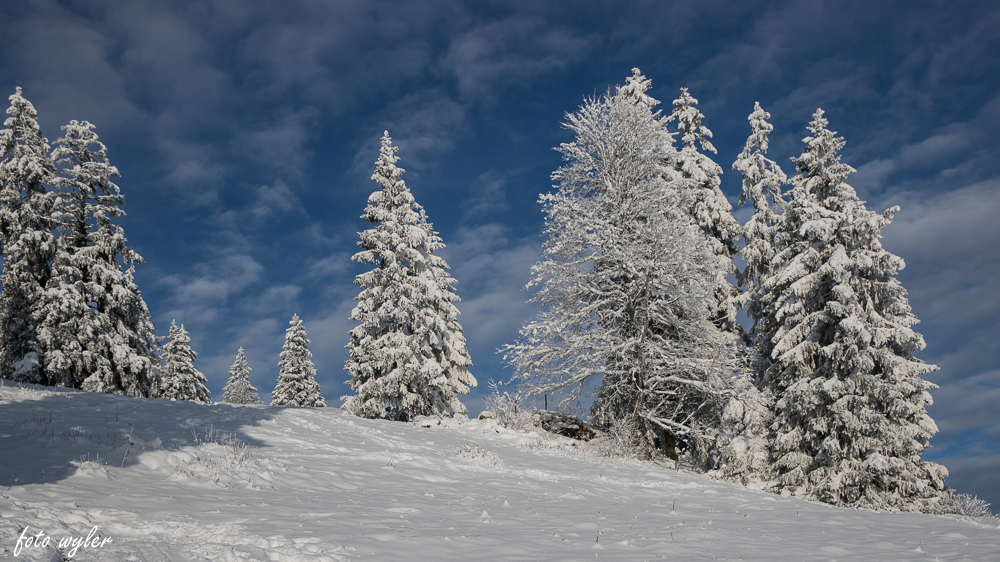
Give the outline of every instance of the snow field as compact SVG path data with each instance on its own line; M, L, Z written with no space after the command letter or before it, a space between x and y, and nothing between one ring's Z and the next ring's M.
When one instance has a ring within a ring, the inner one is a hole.
M422 418L411 424L355 418L336 409L217 405L130 398L59 389L7 385L0 390L0 557L12 560L60 560L68 554L54 545L61 537L86 535L94 528L113 541L100 548L79 548L74 560L661 560L1000 560L1000 533L995 520L844 509L740 488L653 464L588 456L570 439L497 427L493 421ZM22 548L15 559L16 540L26 528L29 535L41 531L53 539L47 548Z

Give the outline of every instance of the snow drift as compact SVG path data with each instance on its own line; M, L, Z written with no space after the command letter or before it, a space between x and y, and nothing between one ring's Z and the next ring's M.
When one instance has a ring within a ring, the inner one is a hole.
M421 419L414 423L359 419L334 408L300 408L176 402L8 384L0 389L0 555L7 560L434 560L936 560L1000 560L1000 530L993 519L844 509L737 487L649 463L603 459L581 452L582 444L566 438L500 428L491 420ZM89 536L112 540L59 548L59 540ZM17 539L41 533L51 540L42 547Z

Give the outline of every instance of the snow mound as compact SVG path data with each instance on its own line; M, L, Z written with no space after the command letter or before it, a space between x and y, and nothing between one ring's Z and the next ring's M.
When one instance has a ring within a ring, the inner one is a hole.
M491 420L422 418L416 424L360 419L333 408L301 408L174 402L7 384L0 391L0 559L60 561L71 549L58 547L59 539L85 537L93 531L112 540L101 546L80 546L72 560L463 560L581 560L728 559L757 560L1000 560L1000 530L992 519L843 509L759 492L633 460L609 460L578 452L571 439L499 427ZM17 539L42 532L51 541L45 546L26 546Z

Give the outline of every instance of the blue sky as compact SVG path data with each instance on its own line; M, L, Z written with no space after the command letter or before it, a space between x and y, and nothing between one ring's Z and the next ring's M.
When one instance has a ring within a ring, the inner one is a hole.
M929 346L921 357L942 368L928 377L940 386L930 411L941 429L926 456L950 467L950 485L1000 504L1000 412L1000 350L995 319L1000 315L1000 38L1000 9L995 2L822 2L400 2L338 1L232 2L221 0L120 2L32 0L6 4L0 25L0 93L19 86L34 104L50 141L70 118L92 121L120 172L129 215L122 222L131 243L148 261L136 274L161 335L173 319L186 324L211 390L218 398L237 348L246 347L254 384L265 394L273 388L284 330L294 312L305 320L325 396L334 405L347 390L343 365L358 266L351 262L372 173L383 128L394 138L408 185L442 235L462 300L460 308L480 387L466 402L477 413L487 380L509 377L495 353L535 311L522 288L540 251L542 216L536 200L561 162L552 147L571 138L559 123L587 97L622 82L634 65L653 81L652 95L669 104L682 86L689 87L714 134L725 192L735 204L741 183L730 167L750 132L746 118L757 100L774 116L771 155L790 175L812 112L822 106L832 128L848 141L842 159L859 171L848 180L875 211L897 204L903 208L885 234L885 245L909 264L900 275Z

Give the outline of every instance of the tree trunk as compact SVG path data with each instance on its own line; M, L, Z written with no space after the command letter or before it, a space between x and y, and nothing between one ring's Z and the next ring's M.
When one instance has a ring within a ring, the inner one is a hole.
M676 449L677 440L675 435L671 430L664 428L663 431L663 440L664 454L670 459L675 461L679 461Z

